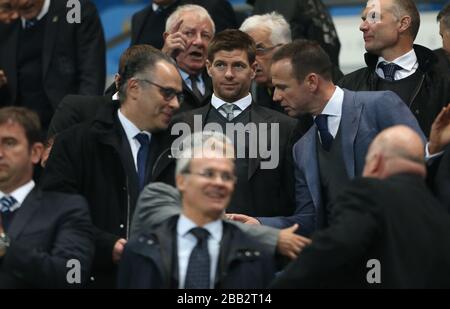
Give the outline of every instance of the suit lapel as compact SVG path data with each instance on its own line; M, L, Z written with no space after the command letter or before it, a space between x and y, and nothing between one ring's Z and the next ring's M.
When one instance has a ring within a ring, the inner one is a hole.
M42 197L42 191L35 188L28 195L23 202L21 206L17 211L13 219L9 228L8 233L11 239L16 239L18 238L41 205Z
M145 23L148 19L152 17L153 12L151 4L149 6L143 15L137 20L136 21L136 27L137 29L136 42L139 42L145 25Z
M45 29L44 39L43 46L43 79L44 79L49 68L53 55L53 51L55 44L57 33L61 19L65 19L64 11L59 9L58 5L59 1L51 1L49 11L47 14L47 19Z
M309 149L302 149L302 154L303 162L300 162L300 166L304 166L305 179L313 201L316 209L316 211L321 204L321 187L319 170L318 166L317 149L317 130L315 125L310 128L304 136L305 142L302 144Z
M349 178L355 178L354 142L358 131L359 125L360 116L362 111L362 105L357 103L355 100L356 98L355 92L349 91L344 89L344 97L342 110L341 125L341 131L343 157L346 170Z
M10 95L11 97L11 102L16 102L16 94L18 74L17 69L18 65L17 60L17 56L19 37L19 32L22 24L20 19L10 25L7 30L2 33L8 36L8 38L5 42L1 49L5 51L3 55L0 55L0 57L5 57L9 61L2 61L6 66L0 69L4 70L7 75L9 87L11 91ZM3 98L0 98L0 102L2 102ZM3 27L7 27L4 24ZM8 35L9 30L10 34Z

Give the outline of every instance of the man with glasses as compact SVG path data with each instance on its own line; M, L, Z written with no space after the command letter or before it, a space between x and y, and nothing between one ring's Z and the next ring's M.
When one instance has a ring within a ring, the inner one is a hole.
M271 253L265 252L258 240L250 237L233 224L223 220L223 216L232 195L235 185L233 144L224 134L205 131L196 133L187 137L184 149L177 160L176 169L176 183L182 197L182 213L171 217L158 226L132 239L125 249L120 267L118 284L119 288L174 288L199 289L222 288L265 288L274 276L275 270Z
M137 198L144 185L150 181L155 163L164 146L164 135L174 113L178 109L182 99L181 77L170 59L160 51L143 44L142 51L129 60L120 75L119 88L119 100L100 106L93 121L75 126L58 135L47 163L43 184L44 188L58 191L78 193L84 196L89 202L92 217L96 230L96 253L91 281L95 287L114 287L116 265L119 261L129 234L129 227Z

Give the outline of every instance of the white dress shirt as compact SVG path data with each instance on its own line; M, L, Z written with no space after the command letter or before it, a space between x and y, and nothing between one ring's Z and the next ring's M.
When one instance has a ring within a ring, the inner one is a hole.
M177 240L178 260L179 282L179 289L184 289L185 285L186 276L190 255L197 243L197 238L188 231L198 226L195 223L181 213L177 225ZM210 234L208 241L208 249L210 257L210 288L214 288L214 284L217 268L220 250L220 244L223 233L223 225L222 220L218 219L203 226Z
M41 10L39 14L38 14L36 18L38 21L40 20L48 13L50 4L50 0L45 0ZM22 28L25 28L26 23L26 19L25 18L21 18L22 26Z
M419 65L414 49L405 54L397 58L390 62L386 60L382 57L379 57L376 68L376 72L378 76L384 79L384 73L382 69L378 65L381 63L394 63L398 65L402 68L396 71L394 76L394 80L398 80L403 79L415 73Z
M145 131L141 131L128 119L121 113L120 108L118 111L118 117L127 137L131 150L136 170L137 172L137 155L141 145L137 139L136 140L135 136L140 133L143 133L149 136L149 141L151 141L151 135L150 133Z
M233 112L234 118L238 116L244 110L251 105L252 101L252 97L250 93L248 95L238 101L231 103L239 107L239 109L234 109ZM214 108L219 111L219 113L225 117L226 118L227 117L226 113L223 109L219 108L226 103L230 103L222 100L213 94L211 99L211 103Z
M20 207L25 199L35 186L35 181L31 180L15 190L9 194L6 194L0 191L0 198L2 198L6 195L12 196L16 199L17 203L13 205L10 209L10 211L14 211L20 208Z
M344 96L344 92L340 87L336 86L335 90L332 96L325 106L321 114L328 115L327 120L328 125L328 129L333 138L336 138L342 116L342 108ZM320 139L320 133L319 136Z

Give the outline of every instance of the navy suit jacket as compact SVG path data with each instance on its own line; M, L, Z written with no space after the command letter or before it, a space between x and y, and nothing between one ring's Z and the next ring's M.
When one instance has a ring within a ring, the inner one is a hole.
M425 143L425 137L419 126L417 121L405 103L394 93L390 91L362 92L355 92L344 89L344 96L340 128L341 132L343 157L346 172L350 179L362 175L365 162L365 157L369 146L377 134L384 129L392 126L402 124L410 127L420 134ZM296 209L294 215L289 217L281 217L263 218L259 220L264 224L279 228L284 228L296 223L300 224L299 233L309 236L314 230L322 227L316 218L322 207L321 187L316 146L317 128L314 124L308 131L293 147L293 154L295 165L295 183Z
M11 288L53 288L82 287L87 283L94 254L94 238L91 220L86 200L80 196L53 192L45 192L36 188L31 191L15 214L7 232L10 239L10 244L5 255L0 261L0 289ZM70 284L66 278L72 278L68 272L74 268L67 262L73 259L78 260L80 264L81 284Z

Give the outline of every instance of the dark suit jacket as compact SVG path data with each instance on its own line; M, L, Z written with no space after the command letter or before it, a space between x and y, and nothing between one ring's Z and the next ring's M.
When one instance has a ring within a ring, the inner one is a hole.
M333 208L330 225L327 229L317 232L312 239L312 244L304 249L297 260L291 263L275 281L272 287L281 288L315 288L319 287L352 288L450 288L450 222L449 217L429 191L420 176L409 174L399 174L383 180L356 178L349 187L341 194ZM377 268L367 262L373 259L378 259L381 283L368 284L366 277L374 278L373 273Z
M262 159L258 150L257 158L248 158L248 178L242 181L248 181L251 191L249 195L252 199L245 202L249 205L249 212L251 208L255 212L250 215L259 216L272 216L292 213L294 205L293 178L292 145L299 138L298 123L296 120L277 112L257 105L253 102L250 108L250 122L255 124L258 129L258 134L262 134L262 127L266 125L267 131L267 145L274 147L278 142L278 148L272 152L278 154L278 163L274 169L261 169L261 163L275 158ZM172 138L181 141L187 133L193 133L197 127L194 127L194 116L202 118L202 129L212 106L209 104L200 108L175 116L171 130ZM157 164L153 175L154 179L168 183L173 185L173 172L174 160L171 161L167 159L172 153L168 152L162 155L166 160ZM279 124L279 134L271 138L270 129L273 124ZM183 123L190 127L191 132L181 132L176 129ZM233 199L245 199L239 195L245 193L235 189L235 191ZM167 170L171 171L170 175L172 179L162 178L161 175L168 175ZM272 143L272 138L276 138L276 142ZM260 140L256 143L260 147Z
M115 287L115 266L112 260L112 253L115 242L120 238L127 238L129 234L129 227L139 193L138 178L130 147L124 131L117 117L117 112L119 105L117 101L112 104L103 104L99 109L93 121L80 124L66 130L57 136L45 169L42 181L43 188L56 191L80 194L86 198L90 206L90 211L95 229L96 253L94 262L93 275L96 280L93 284L97 287ZM160 148L161 133L156 133L151 136L150 153L147 165L146 181L150 180L153 164L158 156Z
M93 120L100 106L105 104L112 103L112 98L108 96L96 96L74 95L69 95L64 98L58 106L50 123L48 131L48 137L52 137L61 132L77 124Z
M342 155L347 176L351 179L362 174L368 147L377 134L387 127L401 124L409 126L425 139L417 121L408 108L398 96L391 91L365 92L355 92L344 89L344 96L340 126L342 150ZM324 213L322 210L324 206L322 200L321 184L317 154L317 128L315 124L294 146L296 207L295 215L289 217L267 218L264 223L275 227L282 228L296 223L300 224L300 232L306 235L311 234L315 229L322 228L323 221L319 216Z
M209 13L215 24L216 32L219 32L228 28L237 28L237 23L234 11L230 3L225 0L177 0L165 11L158 15L154 12L151 5L134 14L132 18L131 41L130 45L143 44L149 44L160 50L164 46L163 33L165 30L165 23L168 17L178 6L188 4L195 4L204 7Z
M7 234L10 238L11 244L0 263L0 288L53 288L76 287L84 286L87 282L94 253L94 246L92 225L86 201L81 196L50 192L43 192L35 188L26 198L14 217ZM68 284L66 278L69 269L66 265L70 259L76 259L80 262L81 278L81 284Z
M148 233L134 238L126 245L119 270L118 288L178 288L178 263L176 249L177 240L176 227L179 216L174 216L165 221L155 229ZM214 288L265 288L274 277L275 269L272 254L266 252L257 240L251 238L235 226L223 221L223 233L219 255L217 274L215 280Z
M81 0L81 24L69 24L66 20L67 10L65 1L51 1L46 23L43 46L43 57L42 61L43 67L43 87L54 110L66 94L102 95L105 85L106 64L105 57L105 41L101 23L95 5L89 0ZM4 70L8 80L8 84L0 89L0 106L17 104L16 100L17 82L17 46L21 19L9 24L0 24L0 69Z

